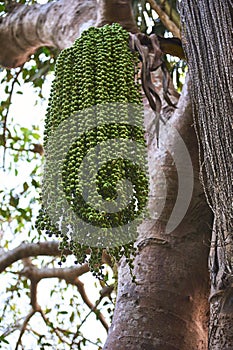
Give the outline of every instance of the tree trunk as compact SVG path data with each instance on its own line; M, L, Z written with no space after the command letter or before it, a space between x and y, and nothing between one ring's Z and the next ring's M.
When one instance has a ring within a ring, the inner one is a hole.
M161 145L170 143L168 148L161 147L157 149L156 135L151 136L153 114L149 113L145 120L147 131L151 194L149 205L150 212L154 218L143 223L140 228L139 253L135 260L135 272L137 284L133 283L126 264L122 260L119 270L119 284L116 309L114 315L113 323L104 350L138 349L143 350L190 350L207 348L207 318L209 285L207 263L209 249L211 214L205 200L199 181L199 173L197 143L194 131L188 90L186 85L179 102L179 107L170 119L172 127L178 130L190 153L194 171L194 189L191 203L187 212L179 226L175 227L176 222L183 214L182 201L187 202L187 194L183 190L183 199L180 193L178 180L189 181L190 172L186 172L186 162L178 173L173 156L180 148L180 138L175 134L169 133L169 128L165 126L159 141ZM95 23L95 6L93 1L69 1L61 0L40 6L22 7L3 19L0 24L0 63L6 66L15 67L25 62L29 56L40 46L52 46L60 49L70 45L84 27ZM107 16L110 23L116 20L121 24L121 18L116 18L111 6L122 5L127 9L129 19L132 15L130 5L131 0L107 0L102 0L99 4L101 11L98 17L98 24L105 23L103 16ZM118 15L123 16L123 22L128 23L127 18L118 6ZM127 29L135 32L135 24L130 20L132 27ZM178 194L180 207L175 205ZM164 173L168 184L164 187ZM171 233L168 229L168 222L173 229ZM173 222L169 218L173 212ZM168 194L164 197L165 189Z
M128 268L124 260L120 264L117 302L113 321L104 350L140 350L182 350L207 349L208 296L209 292L208 255L209 251L210 229L212 215L208 206L204 199L204 194L199 181L198 152L197 142L193 126L191 107L187 85L185 85L179 103L178 108L170 120L173 127L177 129L185 142L191 156L194 172L194 187L192 199L188 210L182 222L170 233L165 233L166 225L175 204L178 188L177 177L174 160L163 147L156 149L156 141L151 142L148 148L150 173L151 177L151 194L155 193L155 197L150 197L149 207L155 210L160 205L158 198L160 189L156 188L162 181L161 168L165 175L167 182L167 200L159 220L147 220L140 226L139 253L135 260L135 273L137 284L133 283ZM165 127L160 137L161 146L169 139L174 150L178 147L179 140L171 135ZM187 176L184 163L183 176ZM144 121L148 126L148 120Z
M139 31L136 24L133 14L132 6L131 5L132 1L130 0L101 0L99 2L97 22L97 26L101 27L102 26L106 24L111 24L115 22L119 23L127 30L133 33L135 33Z
M233 56L232 45L233 37L232 26L233 0L221 0L217 1L207 0L181 1L181 17L183 21L185 50L188 59L190 76L192 85L192 100L196 112L195 125L201 152L200 162L202 166L202 177L206 196L209 204L214 214L209 262L211 275L210 315L209 336L209 350L233 349L233 204L233 173L232 169L233 159L233 126Z

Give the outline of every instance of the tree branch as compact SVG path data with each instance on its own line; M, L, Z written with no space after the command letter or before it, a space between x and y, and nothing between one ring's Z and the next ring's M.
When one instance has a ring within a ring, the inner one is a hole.
M98 318L108 333L108 331L109 327L104 317L101 312L97 309L97 307L99 303L93 304L88 297L85 290L84 283L82 283L77 277L74 282L84 302L90 309L92 311L98 316ZM102 299L102 295L100 299L101 301Z
M74 281L77 277L82 275L89 271L89 269L88 264L85 264L78 266L66 268L38 268L34 265L32 264L29 266L25 266L23 270L20 271L20 275L29 278L31 281L32 279L38 283L41 280L47 278L54 278L63 279L68 283L76 285Z
M53 326L49 319L41 309L40 311L39 311L46 325L47 326L51 328L54 332L61 342L61 343L65 343L70 346L69 342L68 342L61 336L60 332L64 333L63 332L63 330L59 329L61 328L55 327Z
M15 350L18 350L20 343L21 345L21 340L24 333L26 329L27 325L32 317L37 311L37 310L32 309L29 314L28 314L24 320L24 321L21 328L19 337L16 344Z
M17 67L21 65L40 47L45 46L58 48L60 50L73 44L74 40L79 37L82 31L94 25L101 26L107 23L119 22L125 29L134 33L138 31L133 15L131 4L131 0L100 0L97 7L95 0L57 0L59 1L49 3L42 5L37 4L31 5L22 5L18 6L10 13L0 19L0 65L7 67ZM96 24L97 12L98 8L98 19Z
M21 342L22 337L25 332L27 325L32 317L36 312L41 310L41 308L37 301L37 288L38 282L36 281L32 278L31 280L30 278L31 283L30 290L30 296L32 309L29 313L25 318L23 323L21 327L20 334L16 344L15 350L17 350ZM23 260L23 263L25 268L27 267L29 268L33 266L33 265L30 259L28 258L27 258Z
M3 119L3 145L4 149L3 154L3 168L5 168L5 162L6 146L6 138L7 124L7 120L10 108L10 106L12 102L12 98L16 82L18 82L18 77L21 72L23 68L23 64L17 72L15 72L15 76L13 77L13 81L12 81L10 90L6 102L7 106L6 109L6 113Z
M96 302L95 304L92 303L88 297L85 290L84 285L78 278L74 281L74 283L77 287L82 298L84 302L90 309L90 311L85 317L77 328L77 330L73 337L71 347L75 344L75 340L79 334L79 330L91 313L94 312L98 317L98 318L108 333L108 331L109 327L104 317L101 312L97 309L97 307L101 301L103 297L101 295L100 297Z
M71 284L76 286L84 302L89 308L93 312L98 316L98 318L106 330L108 332L108 325L104 317L101 312L97 308L97 306L103 297L102 295L96 304L93 304L88 297L85 290L84 285L77 277L89 271L88 265L86 264L79 266L67 268L43 268L39 269L34 265L28 259L24 259L24 268L19 274L28 278L31 282L31 304L34 310L39 311L44 319L45 321L45 316L43 312L37 302L37 295L36 293L37 289L37 285L40 280L47 278L57 278L65 280L67 284Z
M96 2L93 0L76 0L74 1L62 0L55 1L42 5L37 4L31 5L24 5L18 6L15 10L4 17L0 18L0 65L7 67L17 67L22 65L39 47L46 46L62 49L71 45L77 37L79 37L82 31L95 24L96 18Z
M172 11L168 3L166 2L164 8L163 6L158 4L155 0L148 0L152 8L153 9L154 9L160 18L160 19L166 28L171 31L174 36L180 38L181 38L180 30L179 28L180 24L179 15L174 10ZM172 13L172 16L168 15L171 13ZM159 1L157 2L161 3L163 2Z
M58 242L52 241L52 242L30 243L23 243L17 247L13 249L1 254L0 259L0 273L2 272L8 267L15 262L24 258L33 257L41 255L48 256L60 256L61 252L58 248L59 244ZM69 251L64 253L69 254Z
M40 256L53 256L58 257L61 255L61 251L59 249L59 242L53 241L45 241L47 242L33 243L26 243L24 242L17 247L13 249L6 252L2 252L0 256L0 273L4 271L4 270L15 262L19 260L31 257ZM111 257L107 254L105 250L103 250L102 255L102 263L107 265L112 266ZM54 268L52 273L53 276L61 270L60 268ZM68 249L62 252L66 255L70 255L71 253ZM43 276L43 271L47 269L41 269L41 273ZM87 249L87 255L89 252ZM45 276L41 278L46 278ZM82 265L82 267L86 265ZM52 276L48 276L48 278L50 277Z

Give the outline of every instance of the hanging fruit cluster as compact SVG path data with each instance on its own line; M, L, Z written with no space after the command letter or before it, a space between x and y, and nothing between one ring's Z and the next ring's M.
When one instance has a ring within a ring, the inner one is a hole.
M88 262L92 271L98 273L103 248L118 261L124 254L130 262L138 225L142 219L148 196L148 177L147 179L142 102L140 88L137 77L138 71L138 56L129 49L129 34L118 23L98 28L91 28L82 33L72 46L62 51L58 58L55 69L55 77L52 87L45 123L44 142L46 161L42 189L42 204L36 224L39 231L45 230L50 237L54 234L61 238L60 247L61 251L71 250L79 263L86 262L88 253ZM108 205L103 210L103 202ZM84 175L80 175L81 168ZM92 191L92 184L96 190ZM64 254L61 261L65 261Z

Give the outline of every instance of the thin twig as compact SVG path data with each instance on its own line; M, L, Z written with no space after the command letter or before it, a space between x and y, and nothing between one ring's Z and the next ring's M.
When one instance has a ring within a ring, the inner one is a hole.
M14 146L10 147L12 146L6 146L5 144L5 149L8 149L19 152L30 152L37 153L41 155L45 154L44 153L42 145L38 144L33 144L34 149L33 147L33 149L17 148L12 147Z
M46 325L52 329L62 343L64 343L70 346L70 343L63 338L60 333L57 327L54 327L50 321L48 317L46 317L46 316L42 310L39 311Z
M22 65L18 71L19 72L16 72L15 76L12 82L11 87L8 98L7 99L7 103L6 114L4 118L3 119L3 145L4 149L3 154L3 169L5 168L5 164L6 146L6 138L7 124L7 120L9 113L11 102L14 90L15 82L16 84L19 75L22 71L24 65Z
M108 331L109 327L104 317L101 312L97 309L98 304L99 305L103 298L102 294L98 300L97 300L95 304L91 303L91 302L88 297L85 290L84 285L77 277L76 281L76 284L80 294L82 298L85 303L90 309L90 310L86 315L77 328L77 330L73 337L71 347L75 344L75 340L78 336L79 335L79 331L81 327L85 322L92 312L94 312L98 317L98 318L108 333Z
M24 333L27 327L27 325L31 318L37 311L32 309L28 315L26 317L22 325L19 337L16 344L15 350L18 350L19 345L21 344L21 340Z
M83 283L77 278L76 279L76 285L82 299L86 305L90 308L90 312L94 312L97 316L100 321L107 332L108 332L109 327L104 317L101 312L96 308L102 299L103 297L102 294L99 300L98 299L98 304L97 303L93 304L88 297Z

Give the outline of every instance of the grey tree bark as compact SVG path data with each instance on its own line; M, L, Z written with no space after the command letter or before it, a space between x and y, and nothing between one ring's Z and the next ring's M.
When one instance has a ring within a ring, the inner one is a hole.
M166 203L159 219L145 221L140 227L140 233L138 241L139 253L135 260L135 272L137 283L132 283L130 273L125 261L121 262L119 270L118 297L113 321L104 350L123 350L127 349L160 350L182 350L207 349L209 276L208 271L208 261L210 230L212 215L208 206L204 199L204 193L199 181L199 171L197 147L197 142L193 124L189 91L190 84L186 84L184 88L176 110L168 122L178 131L185 142L191 156L194 172L194 186L192 198L189 208L184 218L177 228L170 233L165 233L165 228L175 204L179 183L178 185L174 160L165 148L157 149L155 135L148 148L149 165L151 178L151 188L149 206L154 211L160 210L159 203L161 177L165 175L167 182L167 188ZM165 127L160 136L160 143L165 144L168 137L172 149L177 149L179 141L177 135L168 134ZM150 112L146 117L145 121L146 127L150 125ZM187 175L186 169L183 168L183 176Z
M0 65L7 67L17 67L23 64L41 46L55 47L61 50L71 45L77 37L79 37L82 31L95 24L96 22L97 11L96 10L97 6L95 0L78 0L74 1L60 0L56 2L51 2L43 5L35 4L31 6L22 5L17 7L9 14L5 17L0 18L0 41L1 45L0 56Z

